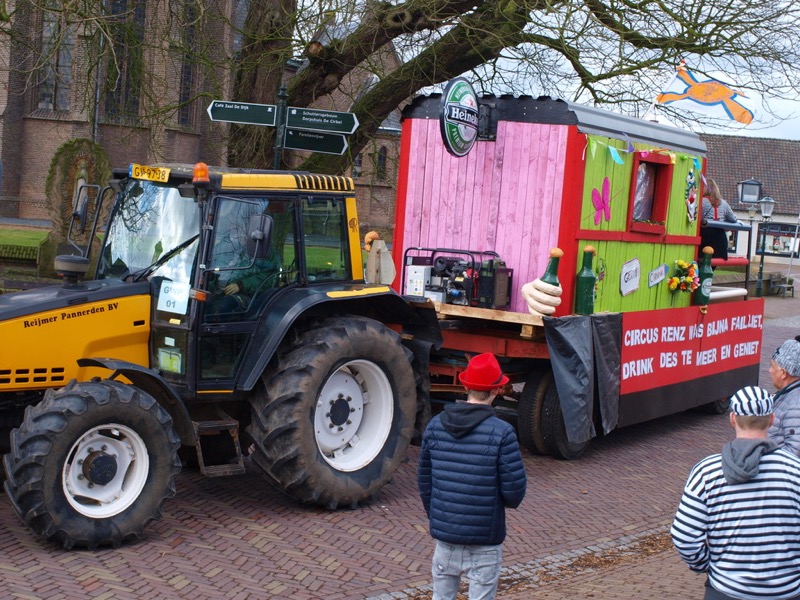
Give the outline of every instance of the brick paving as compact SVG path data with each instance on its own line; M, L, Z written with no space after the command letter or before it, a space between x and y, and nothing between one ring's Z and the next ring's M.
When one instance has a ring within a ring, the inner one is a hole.
M429 597L429 561L433 546L416 492L415 476L418 448L412 448L407 462L371 505L354 510L334 512L299 506L252 475L207 480L188 470L178 475L178 496L165 504L163 519L150 525L144 541L115 550L64 551L33 537L16 519L6 498L0 495L0 588L3 598L77 598L268 598L306 600L421 599ZM690 412L623 429L595 441L581 461L567 462L530 455L524 456L529 479L528 495L519 510L510 511L500 598L581 599L702 598L703 579L683 566L665 536L690 467L702 457L718 450L731 435L726 416ZM767 298L761 384L772 389L766 370L769 356L782 341L800 333L800 298Z

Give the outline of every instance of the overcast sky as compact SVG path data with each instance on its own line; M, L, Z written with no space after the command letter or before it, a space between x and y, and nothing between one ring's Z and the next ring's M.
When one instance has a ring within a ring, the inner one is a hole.
M770 109L785 120L781 121L765 112L762 108L756 107L754 122L747 126L742 126L734 122L727 128L713 127L704 128L698 125L695 130L701 133L748 136L779 139L800 140L800 101L776 100L769 100Z

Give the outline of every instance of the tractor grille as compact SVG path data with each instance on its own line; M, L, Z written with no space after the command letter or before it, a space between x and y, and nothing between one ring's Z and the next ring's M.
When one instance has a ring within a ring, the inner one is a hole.
M65 368L61 367L56 367L48 368L42 367L39 368L0 369L0 385L31 384L62 384L65 380Z
M354 183L351 177L324 175L297 174L295 177L298 189L311 190L354 191Z

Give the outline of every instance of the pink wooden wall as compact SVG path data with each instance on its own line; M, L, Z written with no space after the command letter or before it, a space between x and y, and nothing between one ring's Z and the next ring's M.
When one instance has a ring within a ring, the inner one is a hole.
M542 275L547 264L550 248L557 246L568 127L542 124L498 122L496 142L477 142L469 154L461 158L452 157L445 149L441 137L438 119L414 119L411 127L405 225L403 233L403 250L413 246L497 252L510 268L514 268L514 282L510 310L527 313L527 308L518 291L523 284Z

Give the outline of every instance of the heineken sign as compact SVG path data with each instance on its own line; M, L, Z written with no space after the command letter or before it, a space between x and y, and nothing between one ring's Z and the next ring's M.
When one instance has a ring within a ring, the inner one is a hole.
M443 94L439 120L443 142L448 151L455 156L462 157L468 154L477 138L478 122L478 101L476 93L469 82L462 78L456 78L448 84Z

